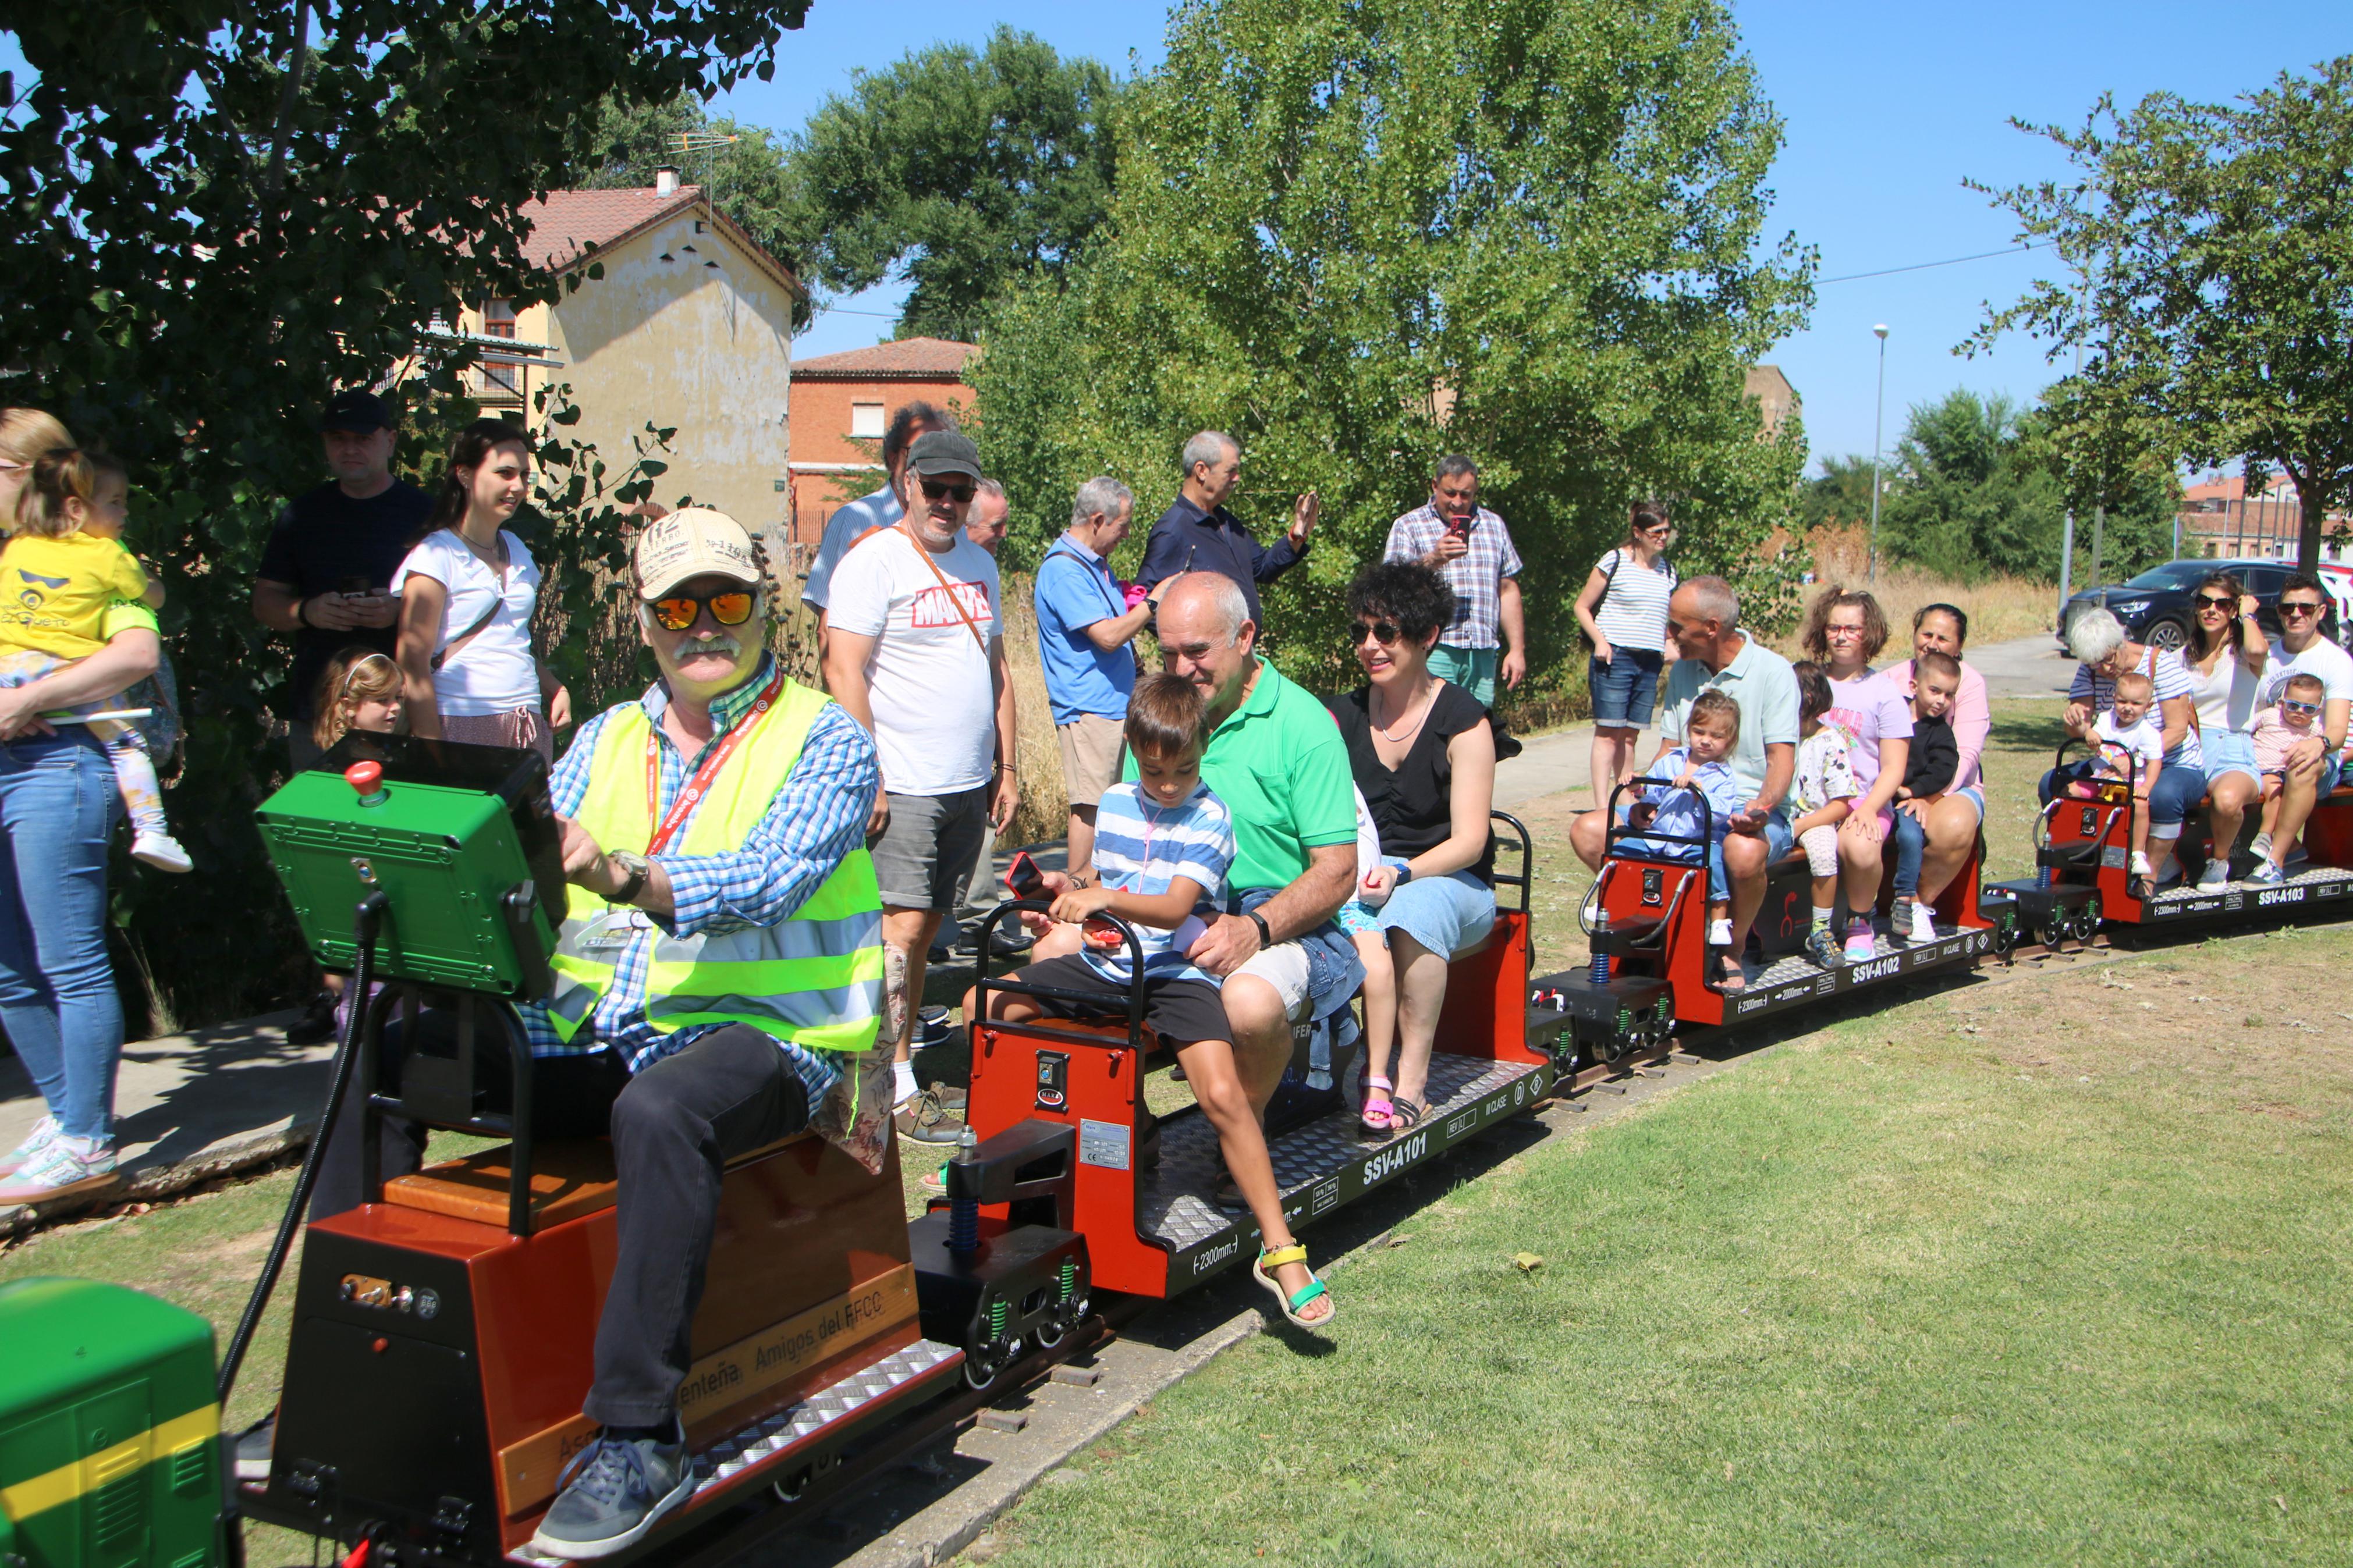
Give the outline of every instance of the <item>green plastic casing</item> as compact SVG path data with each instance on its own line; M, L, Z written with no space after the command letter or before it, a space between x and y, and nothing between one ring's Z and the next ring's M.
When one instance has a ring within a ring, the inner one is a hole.
M494 792L422 783L385 782L371 805L338 773L316 770L297 773L259 807L258 817L263 838L313 955L327 969L349 972L357 962L353 911L371 891L382 890L390 901L375 953L375 976L520 997L525 991L525 975L501 904L512 889L531 883L532 872L505 802ZM535 900L528 914L544 953L554 952L556 935Z
M14 1560L47 1568L215 1568L224 1561L220 1521L225 1492L211 1325L191 1312L124 1287L65 1278L37 1278L0 1285L0 1539Z

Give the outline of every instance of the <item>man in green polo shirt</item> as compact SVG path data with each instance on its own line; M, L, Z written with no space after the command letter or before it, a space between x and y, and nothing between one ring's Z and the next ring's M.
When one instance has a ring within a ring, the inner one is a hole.
M1344 742L1323 704L1254 653L1256 628L1237 584L1220 574L1206 571L1177 574L1158 586L1157 631L1164 669L1194 681L1205 694L1213 731L1201 765L1202 776L1229 811L1238 843L1227 886L1227 910L1187 950L1192 962L1219 979L1240 1078L1254 1107L1263 1112L1292 1056L1291 1019L1314 1003L1316 1016L1343 1004L1362 982L1361 964L1331 918L1353 890L1356 865L1355 794ZM1045 928L1035 955L1075 950L1076 927ZM1077 867L1068 879L1048 873L1052 889L1092 884L1092 867ZM1124 776L1137 776L1132 755Z
M1722 578L1704 575L1683 583L1669 602L1669 629L1681 656L1666 677L1662 702L1659 757L1683 743L1684 718L1701 689L1723 689L1740 709L1739 736L1728 762L1748 800L1744 809L1731 817L1723 852L1730 896L1731 954L1740 955L1765 896L1767 868L1793 847L1784 806L1794 774L1800 710L1799 691L1791 663L1738 628L1739 603L1736 591ZM1572 826L1572 847L1589 868L1599 868L1609 824L1604 811L1581 815ZM1723 976L1722 989L1739 990L1746 978L1736 972Z

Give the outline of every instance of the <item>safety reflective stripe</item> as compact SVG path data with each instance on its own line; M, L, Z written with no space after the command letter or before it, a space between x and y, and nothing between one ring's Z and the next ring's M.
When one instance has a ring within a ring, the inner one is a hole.
M704 1024L741 1022L818 1050L872 1050L883 1002L879 887L869 853L854 849L791 917L782 922L683 938L657 933L649 967L646 1014L649 1024L664 1034ZM788 775L827 699L789 682L769 712L741 721L757 726L730 766L715 776L673 852L697 857L736 850L768 807L778 784ZM617 709L600 733L587 794L575 818L601 844L623 847L646 843L653 829L652 808L631 785L628 764L650 736L650 723L640 707ZM557 980L547 1006L550 1026L566 1043L584 1026L614 978L615 964L585 945L586 934L617 907L575 893L576 913L566 921L551 964Z

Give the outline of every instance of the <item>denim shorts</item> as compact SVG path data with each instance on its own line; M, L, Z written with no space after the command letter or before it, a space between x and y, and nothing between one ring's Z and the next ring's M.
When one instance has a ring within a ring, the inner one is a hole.
M1498 911L1493 889L1466 869L1437 878L1417 879L1397 888L1378 912L1378 922L1385 931L1402 931L1428 950L1449 957L1482 941L1491 931Z
M1613 647L1614 658L1607 664L1597 657L1588 658L1588 681L1595 721L1598 725L1641 729L1651 721L1663 657L1662 650Z
M2242 732L2201 734L2201 744L2204 754L2204 774L2210 788L2226 773L2238 771L2261 783L2250 736Z

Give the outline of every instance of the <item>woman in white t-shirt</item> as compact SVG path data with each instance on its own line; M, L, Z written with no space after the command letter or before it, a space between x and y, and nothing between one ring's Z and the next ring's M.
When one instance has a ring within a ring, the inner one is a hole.
M1588 768L1598 806L1606 806L1612 787L1635 775L1638 736L1650 721L1664 657L1669 601L1678 579L1662 555L1673 529L1663 502L1645 501L1633 507L1627 540L1598 560L1571 608L1593 649L1588 667L1588 689L1596 724Z
M2208 575L2193 588L2194 625L2179 656L2190 680L2191 719L2202 746L2210 828L2218 852L2210 858L2198 879L2200 887L2221 887L2229 880L2230 848L2235 845L2247 806L2260 796L2261 781L2249 735L2271 659L2269 646L2256 620L2258 602L2232 574L2218 571Z
M482 418L467 426L456 440L425 531L392 578L391 592L402 597L396 658L404 675L403 702L412 734L512 748L533 747L553 762L553 729L570 724L569 695L533 653L530 629L541 573L522 541L505 528L528 489L530 447L523 433L502 421Z

